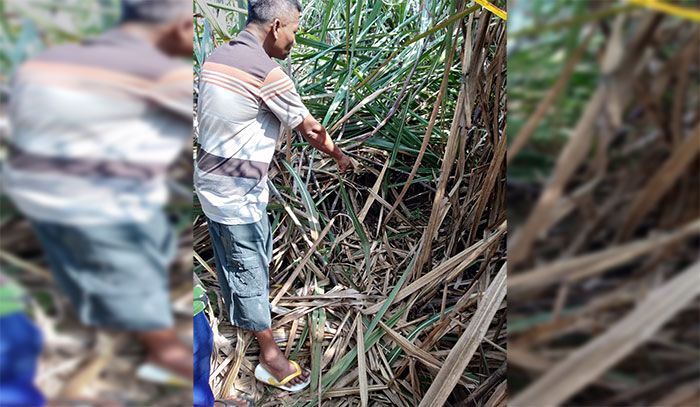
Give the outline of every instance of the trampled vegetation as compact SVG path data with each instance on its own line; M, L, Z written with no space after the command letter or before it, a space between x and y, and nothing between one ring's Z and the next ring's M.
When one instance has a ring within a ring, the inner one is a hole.
M297 134L282 135L270 174L274 198L269 207L275 240L271 272L274 328L286 353L304 362L313 371L310 390L293 397L257 385L252 374L258 352L254 339L229 325L219 306L213 256L204 217L195 202L194 244L197 274L209 290L212 306L206 313L218 337L212 384L216 396L225 396L234 389L254 394L262 405L353 405L370 401L370 405L440 405L441 394L455 404L489 401L496 406L505 395L505 219L505 21L478 5L447 1L349 1L305 1L296 49L285 64L309 110L328 128L333 139L359 163L355 173L340 178L332 161L316 152ZM197 0L195 71L213 47L236 35L245 22L245 2L211 2Z

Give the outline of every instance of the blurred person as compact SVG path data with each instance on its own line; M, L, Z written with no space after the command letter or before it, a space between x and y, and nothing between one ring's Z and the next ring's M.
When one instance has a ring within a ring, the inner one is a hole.
M193 407L227 407L231 406L242 407L253 406L251 398L239 395L222 400L216 399L209 384L209 380L211 369L210 363L213 350L213 333L206 315L205 310L208 300L204 289L201 283L197 281L193 290L193 335L194 339L193 344L193 366L194 370L193 379Z
M198 104L199 148L194 178L196 191L206 217L213 246L218 278L231 323L242 329L252 331L260 346L259 363L255 370L256 379L291 392L303 390L309 383L309 371L301 368L297 362L288 360L273 339L269 295L269 264L272 254L272 235L266 209L269 198L267 171L273 157L282 125L297 130L315 148L333 157L342 173L352 167L351 161L333 142L322 125L312 117L302 102L293 82L272 58L283 59L288 57L294 44L302 6L297 0L250 0L248 4L248 17L245 29L229 42L215 49L203 66Z
M0 273L0 406L25 406L40 407L45 405L46 400L34 383L38 360L42 344L42 337L41 332L33 323L25 313L27 296L21 287Z
M200 284L195 284L193 291L193 372L193 407L209 407L213 405L215 400L211 387L209 386L210 366L210 361L213 350L213 333L207 319L204 311L208 302L206 296L203 286Z
M9 157L4 173L4 189L15 205L30 221L57 283L70 300L81 322L100 329L132 332L146 349L148 363L144 365L191 384L192 372L192 350L177 337L169 295L168 270L176 251L176 237L163 208L168 199L166 171L180 153L191 135L192 105L192 67L183 57L190 57L193 51L192 3L188 0L123 0L121 21L118 26L94 38L48 49L23 64L13 79L9 110L10 124Z

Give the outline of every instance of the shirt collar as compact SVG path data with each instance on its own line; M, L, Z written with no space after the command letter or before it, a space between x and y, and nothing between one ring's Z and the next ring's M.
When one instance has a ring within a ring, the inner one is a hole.
M244 30L240 31L238 35L230 42L232 45L236 43L240 43L246 45L262 48L258 38L255 35L244 29Z

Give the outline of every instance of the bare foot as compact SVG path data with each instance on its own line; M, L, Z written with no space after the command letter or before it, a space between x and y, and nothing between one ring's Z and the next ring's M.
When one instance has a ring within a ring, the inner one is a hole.
M260 355L260 363L276 378L278 382L283 380L283 379L296 371L296 369L289 360L285 358L283 352L279 351L270 357L271 356ZM301 375L291 380L288 384L293 385L304 383L310 375L309 371L303 368Z
M259 361L278 381L282 381L286 377L296 372L296 368L292 364L284 355L275 341L271 329L268 329L254 333L260 347ZM303 369L301 375L288 382L290 385L294 385L303 383L309 378L310 371Z
M170 328L165 330L145 332L139 334L139 338L146 348L148 355L147 357L150 362L169 370L177 374L186 380L191 382L193 375L193 369L192 348L186 345L178 339L175 331Z
M173 342L175 343L165 344L159 348L149 350L147 358L153 363L177 374L190 382L193 376L192 355L192 349L179 342Z

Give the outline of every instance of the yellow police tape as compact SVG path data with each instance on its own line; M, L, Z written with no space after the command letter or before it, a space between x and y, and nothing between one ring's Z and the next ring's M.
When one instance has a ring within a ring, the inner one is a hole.
M648 8L682 18L697 22L700 22L700 10L682 6L675 5L661 0L625 0L630 4ZM507 21L507 12L497 7L487 0L473 0L477 3L502 19Z
M491 12L496 15L503 20L507 20L507 13L499 8L495 6L487 0L475 0L476 4L477 3Z
M700 10L667 3L667 2L659 0L626 0L630 4L645 7L658 11L694 21L700 22Z

